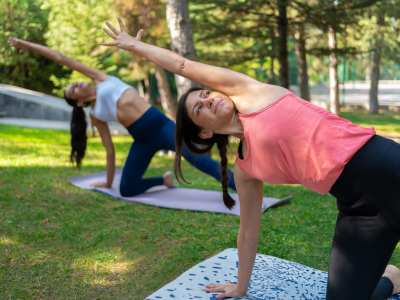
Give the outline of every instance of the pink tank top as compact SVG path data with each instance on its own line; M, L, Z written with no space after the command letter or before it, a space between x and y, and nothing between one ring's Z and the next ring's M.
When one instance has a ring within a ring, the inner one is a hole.
M328 192L339 176L347 163L352 157L376 132L371 128L363 128L354 124L304 100L289 92L272 104L258 112L247 114L238 114L244 129L244 142L246 146L245 157L242 159L237 156L236 163L244 172L257 179L273 184L301 184L312 190L323 194Z

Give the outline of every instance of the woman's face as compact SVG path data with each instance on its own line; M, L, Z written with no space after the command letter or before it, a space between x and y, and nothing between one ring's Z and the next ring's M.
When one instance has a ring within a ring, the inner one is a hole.
M211 130L215 132L224 127L231 122L232 118L235 113L235 107L233 101L227 96L221 93L204 89L200 90L194 91L188 95L185 105L189 117L195 124L203 129Z
M77 82L72 84L71 84L67 87L66 91L66 95L68 98L76 100L78 102L84 103L85 102L90 102L94 99L92 99L93 93L93 87L90 83L82 82Z

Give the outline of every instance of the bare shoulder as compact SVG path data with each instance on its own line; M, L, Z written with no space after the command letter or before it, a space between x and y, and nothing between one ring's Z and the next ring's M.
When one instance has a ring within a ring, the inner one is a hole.
M272 104L283 96L289 92L289 90L285 88L275 85L260 82L256 81L258 82L249 85L248 90L243 93L242 95L235 97L234 101L236 106L240 113L246 114L255 112L259 111L267 106Z

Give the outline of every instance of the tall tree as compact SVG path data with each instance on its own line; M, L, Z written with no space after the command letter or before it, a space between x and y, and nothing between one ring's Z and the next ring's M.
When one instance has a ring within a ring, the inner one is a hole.
M337 34L336 29L332 26L328 26L328 46L330 51L329 60L329 100L330 98L329 105L331 113L339 114L340 110L339 93L339 87L338 72L337 68L338 66L338 61L336 52L337 50Z
M280 66L279 72L280 78L280 85L284 87L289 88L289 73L288 52L288 48L287 44L288 36L288 23L287 12L288 0L278 0L278 14L277 21L279 37L279 49L278 54Z
M164 110L168 116L169 117L174 120L176 119L177 106L177 102L175 97L172 95L169 84L166 71L158 66L156 66L156 77L158 85L161 100L161 104Z
M333 113L340 113L339 91L338 68L338 56L357 52L354 48L339 46L338 40L340 36L345 41L348 26L356 26L365 9L375 4L378 0L356 0L352 1L330 0L316 0L310 1L296 0L292 0L298 10L301 14L305 15L308 22L318 28L322 33L326 33L328 41L327 46L315 49L313 49L314 53L329 55L329 72L330 108Z
M167 22L170 33L172 50L187 58L192 59L196 56L193 40L192 25L189 17L188 2L187 0L167 0L166 9ZM178 92L178 96L182 95L185 91L194 86L194 83L189 80L176 74L175 78Z
M301 97L306 100L311 100L309 85L308 69L307 60L306 45L305 28L305 24L302 22L295 26L295 50L297 59L298 69L297 75L300 94Z
M383 45L382 28L385 24L385 18L383 9L378 9L376 19L377 19L376 24L377 28L376 29L373 46L372 53L370 81L369 102L369 112L373 114L378 113L378 107L379 109L378 100L378 93L380 72L380 68L381 56Z

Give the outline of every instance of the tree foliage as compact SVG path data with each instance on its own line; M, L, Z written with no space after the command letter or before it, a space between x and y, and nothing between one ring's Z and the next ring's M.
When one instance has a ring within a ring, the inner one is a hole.
M116 16L112 0L90 0L86 1L76 0L61 1L55 0L45 0L45 8L49 10L49 24L48 29L45 35L48 46L58 50L66 55L78 60L92 67L98 68L110 73L116 72L127 63L128 59L114 58L111 51L107 51L107 48L98 45L107 38L102 29L105 21L115 21ZM59 93L68 84L73 81L88 79L75 71L66 76L60 77L52 76L52 80L58 88Z
M0 2L0 42L0 82L13 84L46 92L50 92L52 88L52 84L49 79L52 74L61 74L60 68L50 63L45 59L33 56L29 53L21 52L17 51L8 44L7 40L11 37L17 37L40 43L45 43L44 35L48 28L48 10L43 8L43 4L42 0L4 0Z

